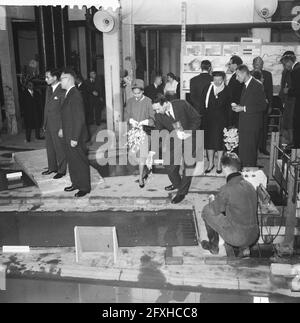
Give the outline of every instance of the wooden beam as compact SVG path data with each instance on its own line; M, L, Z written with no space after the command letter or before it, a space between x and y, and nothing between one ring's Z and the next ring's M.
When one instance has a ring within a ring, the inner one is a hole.
M180 74L181 76L180 93L180 97L181 99L185 99L185 94L183 90L183 78L184 60L184 56L186 37L186 32L187 14L187 4L186 2L182 2L182 10L181 8L182 13L181 24L182 22L181 37L181 70Z
M150 54L149 49L150 51L149 40L150 42L149 37L149 30L146 30L145 35L146 33L146 85L149 85L150 83L150 69L149 71L150 67L150 57L149 59Z

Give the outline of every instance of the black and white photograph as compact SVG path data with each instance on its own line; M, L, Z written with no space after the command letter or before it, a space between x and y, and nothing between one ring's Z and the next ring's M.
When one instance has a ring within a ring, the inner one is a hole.
M52 0L0 0L0 303L94 303L95 311L76 308L74 319L81 311L86 322L102 320L199 319L203 314L200 303L240 303L300 303L300 1L280 0Z

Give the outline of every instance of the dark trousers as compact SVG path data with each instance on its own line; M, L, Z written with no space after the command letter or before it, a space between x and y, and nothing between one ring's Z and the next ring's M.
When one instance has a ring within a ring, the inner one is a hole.
M205 226L207 231L207 235L209 240L209 243L212 249L218 249L219 247L219 234L205 222ZM225 242L224 246L225 246L226 253L228 257L238 257L240 253L240 248L232 246L229 244Z
M70 178L73 186L79 190L88 193L91 191L90 167L86 149L85 144L81 142L79 142L77 147L73 148L70 144L71 139L65 142L66 152L66 156L69 169Z
M239 114L235 112L230 109L228 113L228 121L229 127L233 127L238 128L239 126Z
M218 246L219 240L219 234L227 244L239 248L245 248L250 246L254 244L257 240L259 236L259 230L257 226L253 226L242 229L238 224L233 225L224 214L215 214L208 204L203 210L202 217L205 223L209 241L212 246Z
M245 132L243 129L239 129L239 134L240 138L239 143L239 156L241 160L243 168L244 167L255 167L257 166L257 162L260 133L261 131L261 127L257 127Z
M297 124L297 127L295 127L293 132L294 134L294 148L296 149L300 149L300 122L298 126Z
M31 141L31 137L32 129L30 128L26 128L26 139L29 143ZM37 128L35 130L35 135L36 139L40 139L40 130L41 129Z
M95 124L97 125L101 125L102 115L102 104L100 103L94 104L96 103L93 103L89 105L87 116L87 124L91 125Z
M267 147L268 133L268 126L269 116L268 112L264 112L266 113L263 113L263 121L262 128L260 132L259 146L259 150L262 151L266 151Z
M295 106L294 123L294 148L296 149L300 149L300 99L298 99Z
M212 248L218 248L219 244L219 236L218 232L217 232L210 226L209 225L205 220L205 225L210 245L211 243Z
M192 178L193 177L187 176L186 175L186 169L184 168L183 176L181 176L179 172L180 170L180 166L173 165L169 165L168 167L167 165L167 170L169 178L173 186L177 189L178 189L178 195L187 195L191 184Z
M57 172L57 173L61 174L65 174L67 166L66 157L65 147L63 139L59 138L58 133L59 130L53 129L49 129L47 126L46 131L46 147L47 151L48 167L49 171Z
M177 195L187 195L192 181L193 176L192 176L194 168L196 164L196 160L189 161L190 164L194 163L194 165L187 166L186 162L188 157L184 147L184 142L179 141L181 142L176 144L182 144L182 151L179 155L176 151L174 153L174 147L171 147L170 152L171 150L171 160L170 165L166 165L168 176L172 184L178 191ZM190 144L192 157L196 157L196 140L195 135L188 140ZM180 171L182 159L184 164L183 167L183 173L181 177Z

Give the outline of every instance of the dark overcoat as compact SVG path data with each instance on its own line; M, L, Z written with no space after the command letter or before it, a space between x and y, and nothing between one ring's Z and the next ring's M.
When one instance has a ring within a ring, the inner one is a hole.
M262 131L263 119L263 114L267 108L266 97L262 83L253 78L252 78L247 88L245 86L242 93L240 105L246 107L246 112L239 112L239 156L241 160L243 166L252 167L257 167L257 158L260 134L260 131Z
M81 191L90 192L91 188L90 179L90 170L89 161L87 155L87 148L86 144L88 136L85 120L85 117L83 101L81 94L74 86L67 94L62 107L62 122L63 134L66 150L67 162L69 166L69 171L72 185ZM75 141L78 143L77 147L71 147L71 141Z

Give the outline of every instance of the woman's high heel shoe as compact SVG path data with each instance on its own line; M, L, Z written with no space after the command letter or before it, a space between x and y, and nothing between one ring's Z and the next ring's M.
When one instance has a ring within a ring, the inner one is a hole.
M140 188L144 188L145 186L145 184L144 179L142 182L143 184L140 183L140 180L139 182L139 186Z
M223 170L222 169L220 170L215 171L218 173L216 174L220 174L219 175L223 173Z
M206 174L208 174L212 172L212 171L215 167L215 165L213 165L212 168L206 170L205 173Z

